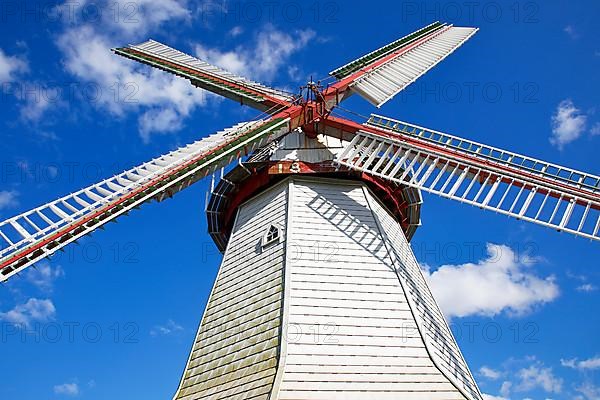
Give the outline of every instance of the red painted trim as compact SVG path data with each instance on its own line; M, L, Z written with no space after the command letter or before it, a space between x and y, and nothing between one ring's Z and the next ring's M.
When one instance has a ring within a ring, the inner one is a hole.
M269 175L279 175L284 174L286 175L303 174L328 173L348 171L348 168L344 167L338 168L333 165L331 161L326 161L317 163L313 163L301 161L290 161L282 160L272 162L267 169ZM298 171L294 172L291 167L296 164Z
M271 184L276 177L281 177L318 174L339 174L353 175L366 183L393 214L400 223L406 234L408 226L408 216L406 215L408 204L402 201L402 186L387 180L367 174L343 168L338 170L333 166L331 161L327 162L313 163L298 161L275 161L259 171L254 171L253 175L239 184L239 189L232 194L226 210L220 223L221 234L228 236L231 231L235 214L239 206ZM295 163L299 164L300 172L295 173L290 172L290 166ZM279 170L281 164L281 173Z
M406 234L408 227L408 220L407 211L408 205L405 201L400 202L399 199L402 199L402 187L398 186L391 188L391 182L375 176L364 173L363 172L360 178L372 185L371 187L375 192L379 192L378 195L382 199L389 210L393 212L395 217L400 223L404 232ZM394 207L390 207L390 202L391 204Z
M30 247L14 255L0 264L0 270L5 268L27 255L56 240L95 218L100 216L114 208L129 199L143 191L178 172L205 157L218 151L237 139L237 137L217 147L206 153L200 155L156 178L112 203L103 207L73 224L68 226Z
M377 67L399 56L416 47L451 28L451 26L447 26L442 29L437 30L410 44L395 51L359 70L328 87L323 93L323 95L327 101L345 91L354 80L368 73Z
M422 142L414 138L405 135L392 133L369 126L363 125L347 119L330 116L324 123L335 128L354 133L360 130L372 133L376 135L395 139L429 151L434 150L439 153L471 162L479 165L484 169L490 166L507 172L511 174L535 181L550 185L554 185L567 190L581 193L582 197L589 198L592 193L557 182L525 172L487 160L481 160L475 157L431 144ZM523 185L515 181L514 185L518 187L525 186L525 188L533 186L527 184ZM511 179L500 176L503 182L510 183ZM576 202L581 205L587 206L588 203L581 201ZM537 192L544 194L549 192L546 190L542 189ZM488 174L496 179L499 175L492 173ZM552 192L551 197L560 198L557 194ZM565 195L562 199L569 200L574 199ZM592 206L595 209L600 209L600 207ZM595 201L600 201L600 199L595 199Z
M212 75L198 70L187 67L181 64L171 62L165 59L152 55L152 54L136 50L128 47L125 51L151 58L162 63L166 64L172 67L176 67L184 70L188 72L200 75L204 77L219 81L227 86L243 90L254 94L263 98L267 101L269 106L277 105L282 106L286 105L291 106L290 102L273 97L270 95L248 86L242 85L236 82L225 79L216 75Z
M266 186L270 183L270 177L264 169L262 172L256 173L241 186L240 190L236 191L234 195L231 199L223 218L224 223L221 228L226 230L223 234L229 233L232 227L233 220L238 207L244 202L258 192L262 188Z

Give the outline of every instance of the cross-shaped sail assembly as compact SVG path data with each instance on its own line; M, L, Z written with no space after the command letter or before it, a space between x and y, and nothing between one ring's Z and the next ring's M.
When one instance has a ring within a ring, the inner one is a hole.
M211 236L225 254L175 399L333 399L482 400L482 396L410 248L409 241L420 223L421 191L427 192L589 239L600 240L600 177L395 119L372 114L363 124L338 116L335 107L356 92L378 108L464 44L478 30L435 22L331 71L336 81L324 88L312 81L304 87L307 96L292 94L257 83L155 41L114 49L115 53L188 80L193 85L263 111L264 118L238 124L117 175L0 223L0 281L4 281L22 270L146 202L169 197L222 167L237 163L213 189L207 208Z

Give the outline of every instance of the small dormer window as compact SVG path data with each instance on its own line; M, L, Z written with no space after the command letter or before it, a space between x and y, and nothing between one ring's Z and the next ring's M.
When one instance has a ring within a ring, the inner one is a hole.
M265 233L262 240L262 246L263 248L267 247L272 244L280 242L281 230L277 225L271 224Z

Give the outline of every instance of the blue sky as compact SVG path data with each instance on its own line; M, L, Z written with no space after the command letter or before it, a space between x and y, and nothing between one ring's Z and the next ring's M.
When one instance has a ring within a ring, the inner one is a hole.
M80 0L65 3L0 1L0 80L3 85L0 112L0 218L8 217L108 176L219 129L253 117L257 112L205 93L180 80L112 55L108 49L153 38L265 83L295 91L308 77L323 78L334 68L435 20L481 28L472 40L404 92L382 107L379 113L597 174L600 170L597 152L600 141L599 75L600 59L600 3L591 1L431 2L370 2L368 11L361 2L187 2L183 0L98 2ZM201 182L161 204L149 204L0 288L0 369L5 371L0 398L14 400L74 398L91 399L122 398L165 399L174 393L221 258L207 235L203 211L207 182ZM600 399L600 334L599 247L595 243L425 194L421 226L413 240L414 253L429 272L433 290L450 320L463 351L483 392L491 399ZM357 96L343 106L365 115L376 110Z

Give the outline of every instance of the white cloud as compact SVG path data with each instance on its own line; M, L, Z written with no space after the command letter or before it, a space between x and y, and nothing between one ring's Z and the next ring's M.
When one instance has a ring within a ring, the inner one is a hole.
M190 21L192 13L189 9L188 0L137 0L133 2L116 4L109 0L81 0L74 2L67 0L61 6L60 13L63 17L61 22L73 26L88 22L100 25L105 32L131 37L144 35L166 23L174 21L181 23ZM99 18L85 17L93 9L98 10Z
M583 284L577 287L576 290L582 292L592 292L597 290L598 288L594 285L587 283L585 284Z
M559 288L552 277L541 278L528 271L532 263L531 257L518 257L510 247L487 243L488 258L475 263L470 263L459 265L443 265L432 273L425 267L425 273L430 283L434 294L447 318L458 316L479 315L493 316L505 311L511 314L523 314L531 311L534 306L553 301L559 294Z
M251 79L268 82L274 79L277 72L289 59L291 55L305 47L317 34L311 29L293 31L289 33L279 30L268 24L257 35L252 46L246 47L239 46L235 49L230 51L224 51L208 48L200 44L196 45L195 52L198 57L210 63Z
M165 325L158 325L153 328L149 333L153 336L157 336L161 335L164 336L183 331L185 329L181 326L172 320L170 318Z
M483 394L483 399L486 400L508 400L506 397L496 396L484 393Z
M31 122L37 122L41 120L45 112L54 106L62 105L63 101L57 98L53 98L48 95L44 91L48 89L41 85L37 85L40 94L36 96L29 96L21 97L22 105L20 109L20 116L24 119Z
M139 134L147 143L155 133L173 133L183 128L185 118L196 109L206 105L208 98L218 98L193 86L186 80L118 56L110 52L111 48L144 40L148 32L164 27L168 24L189 22L194 14L190 9L193 3L181 0L143 0L135 2L135 12L128 18L124 15L103 15L102 20L94 23L67 23L63 33L59 35L56 42L62 53L64 69L82 83L96 90L97 95L91 101L96 108L105 110L114 116L122 117L131 112L141 112L138 121ZM195 49L210 61L234 72L243 74L249 72L248 78L271 78L293 53L306 45L315 34L312 30L298 31L289 34L267 25L256 35L255 42L245 48L239 47L234 51L222 51L198 45ZM24 116L38 120L48 108L45 104L32 104L22 110ZM230 31L233 36L242 32L241 28Z
M229 31L229 35L235 37L236 37L243 33L244 29L240 26L235 26Z
M20 114L23 119L30 121L38 121L46 110L51 106L50 97L43 94L48 94L50 89L35 82L29 82L25 80L20 76L29 71L28 63L25 57L13 56L7 56L0 48L0 83L9 82L13 83L10 89L5 92L12 94L19 101L20 107Z
M590 133L592 136L596 136L600 135L600 122L596 122L592 127L590 130Z
M21 102L20 116L26 121L38 123L46 113L59 107L65 108L71 100L81 100L108 109L113 115L122 115L127 111L148 105L162 107L170 107L184 118L192 105L204 103L201 92L182 82L175 83L175 78L143 73L139 65L135 66L133 62L126 63L110 52L111 47L138 41L148 33L168 22L186 22L191 20L192 13L188 8L188 0L138 0L125 5L107 0L94 1L90 6L90 0L82 0L75 3L68 1L52 10L66 28L57 38L57 44L63 55L64 69L80 80L63 89L57 99L43 95L53 89L40 82L22 83L34 88L37 95L23 96L20 90L15 95ZM27 64L21 58L4 56L0 49L0 79L5 71L27 71ZM96 14L88 15L95 10Z
M539 362L522 369L517 372L517 376L519 377L520 381L516 387L516 391L529 391L538 388L540 388L549 393L560 393L562 389L563 379L556 377L553 373L552 368L545 367Z
M575 388L578 392L582 394L584 399L589 400L596 400L600 399L600 387L593 384L594 383L588 382L584 382L584 383Z
M185 0L135 0L136 14L131 18L120 18L117 22L120 28L131 33L135 32L138 34L141 32L145 33L170 21L176 20L180 23L183 21L189 21L191 16L191 12L188 8L188 2Z
M0 210L4 209L13 208L17 207L19 204L18 198L19 194L17 191L13 190L8 191L4 190L5 191L0 191Z
M56 308L50 299L44 299L30 298L26 303L17 305L11 310L4 313L0 313L0 319L13 324L30 327L33 322L45 322L53 319L56 313Z
M486 366L482 366L479 370L479 373L486 378L493 380L499 379L502 375L501 372L498 371Z
M508 381L504 381L501 386L500 392L503 397L508 397L510 393L512 386L512 382Z
M552 136L550 139L551 144L561 149L567 144L579 138L585 130L587 118L574 104L569 98L560 102L555 113L552 117Z
M0 48L0 83L4 83L14 81L19 74L24 73L28 71L28 63L24 58L16 56L9 56Z
M51 267L49 263L45 262L41 262L34 268L29 268L26 275L26 279L31 283L41 289L47 291L52 291L54 282L57 278L64 276L64 272L61 266Z
M243 52L234 50L232 51L222 51L218 49L206 47L200 44L196 44L195 49L195 53L197 57L222 68L239 75L245 75L246 77L250 77L251 60L247 59Z
M572 25L568 25L562 30L566 33L573 39L576 39L580 36Z
M148 111L141 115L138 121L139 125L140 134L144 142L148 143L150 140L151 133L168 133L180 130L182 126L181 118L175 110L167 108L165 109L153 109Z
M110 52L110 48L115 46L114 40L97 32L88 25L68 30L58 39L58 45L65 55L64 66L69 73L97 88L98 96L93 99L94 105L118 116L122 116L128 111L144 109L160 109L163 115L172 115L171 119L181 120L197 107L205 104L205 92L191 85L188 81L117 56ZM154 111L149 111L149 116L140 118L145 124L140 127L140 135L147 140L151 132L174 132L173 126L163 124L164 120L156 116Z
M583 360L579 360L575 358L573 359L561 359L561 364L562 366L579 370L594 370L600 368L600 355L595 357Z
M300 69L299 67L295 65L291 65L290 67L289 65L287 72L288 72L288 76L294 81L298 82L302 78Z
M75 4L67 2L62 6L70 9L69 14L61 14L74 16L64 20L65 30L57 37L56 44L62 53L64 70L79 80L79 87L86 87L76 91L77 99L90 103L97 108L106 110L114 116L121 117L130 112L148 112L140 119L146 122L139 132L142 137L147 140L152 132L174 132L174 125L164 125L155 115L153 108L159 108L162 112L175 116L170 119L182 120L196 107L205 104L205 95L203 91L192 86L185 80L122 58L112 53L109 49L144 40L149 32L154 31L168 23L186 23L191 21L192 13L189 8L187 0L141 0L128 4L128 7L105 0L94 2L94 9L101 10L100 19L80 18L86 14L84 8L89 1L85 0ZM38 121L51 105L38 102L23 106L22 115L26 118Z
M70 396L77 396L80 394L80 390L78 384L76 383L63 383L65 384L55 385L54 388L54 393L56 394Z

